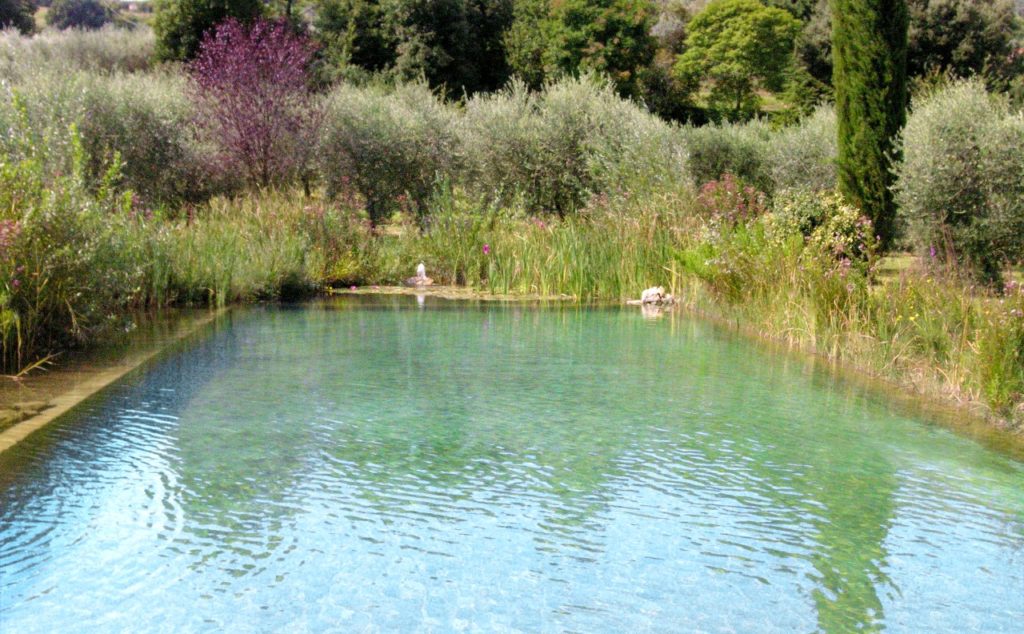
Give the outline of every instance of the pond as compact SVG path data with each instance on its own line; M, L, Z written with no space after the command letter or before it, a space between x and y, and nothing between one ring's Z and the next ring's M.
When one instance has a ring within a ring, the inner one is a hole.
M522 631L531 632L940 630L1019 631L1024 618L1024 464L1017 457L898 411L881 392L857 388L792 356L773 354L705 323L677 316L646 320L639 310L487 304L406 297L344 297L306 305L233 311L200 338L122 380L0 456L0 632L108 631Z

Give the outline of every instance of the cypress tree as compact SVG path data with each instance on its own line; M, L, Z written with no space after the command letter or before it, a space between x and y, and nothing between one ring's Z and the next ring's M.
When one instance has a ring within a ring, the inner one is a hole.
M894 230L895 204L891 187L895 178L892 167L899 159L897 136L905 122L907 99L906 58L909 16L905 0L831 0L833 21L832 41L834 65L833 76L837 105L839 158L838 165L840 190L850 203L860 208L874 223L876 232L885 246L891 244Z

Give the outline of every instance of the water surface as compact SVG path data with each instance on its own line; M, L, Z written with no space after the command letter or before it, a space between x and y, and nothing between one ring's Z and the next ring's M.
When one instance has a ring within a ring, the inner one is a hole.
M478 305L427 298L422 307L410 297L348 298L301 307L239 311L216 326L211 336L124 380L0 457L0 632L102 631L815 631L1019 631L1024 620L1024 464L945 429L895 412L881 396L851 388L793 358L769 354L698 322L675 317L650 322L635 310Z

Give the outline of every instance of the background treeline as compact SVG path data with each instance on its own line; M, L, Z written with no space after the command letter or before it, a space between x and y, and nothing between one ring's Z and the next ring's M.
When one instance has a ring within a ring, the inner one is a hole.
M829 0L362 0L155 0L155 17L128 13L103 0L50 0L45 21L58 28L96 28L109 23L129 24L151 20L157 34L157 54L161 60L188 60L195 55L203 35L228 16L247 22L260 17L284 16L312 37L318 48L315 79L325 85L341 78L352 83L424 81L451 100L504 87L514 76L533 90L561 76L595 71L611 79L618 94L635 99L666 119L695 122L748 119L761 113L792 122L832 95L831 20ZM1024 100L1024 44L1020 0L910 0L909 74L918 86L942 76L982 77L989 88ZM35 28L32 0L0 0L0 25L30 32Z

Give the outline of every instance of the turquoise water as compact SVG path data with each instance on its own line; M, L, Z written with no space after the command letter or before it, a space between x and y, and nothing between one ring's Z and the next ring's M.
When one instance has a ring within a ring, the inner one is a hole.
M944 429L899 414L881 397L850 387L796 359L770 354L704 324L677 317L647 320L637 310L556 308L458 303L435 299L351 297L312 305L235 312L203 339L104 392L0 458L0 632L97 631L464 631L589 632L680 631L1020 631L1024 622L1024 463Z

